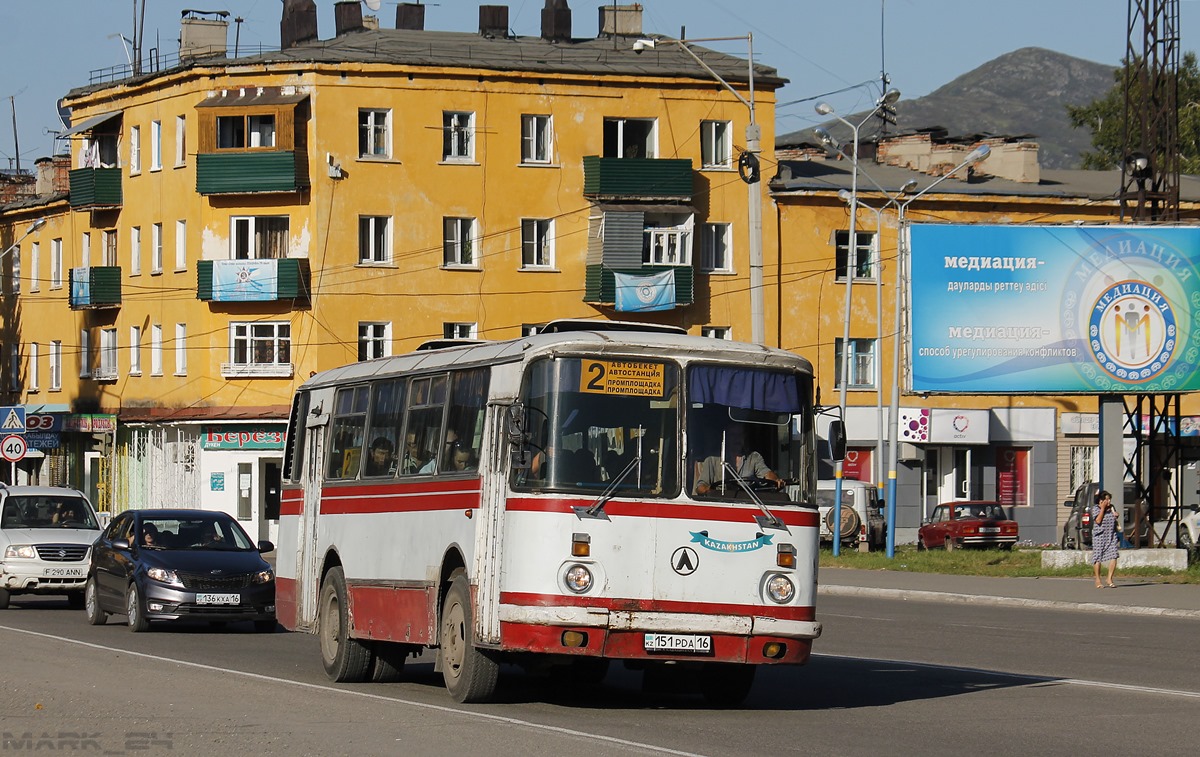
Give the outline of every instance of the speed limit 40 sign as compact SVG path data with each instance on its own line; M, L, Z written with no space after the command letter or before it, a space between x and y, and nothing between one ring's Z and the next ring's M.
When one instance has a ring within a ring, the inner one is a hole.
M13 434L4 437L0 444L0 455L5 460L9 462L17 462L21 460L25 457L27 450L27 445L23 436Z

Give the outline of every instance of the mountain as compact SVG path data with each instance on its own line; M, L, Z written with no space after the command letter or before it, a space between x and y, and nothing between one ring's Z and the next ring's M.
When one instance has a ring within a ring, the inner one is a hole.
M1091 149L1091 134L1087 129L1072 129L1067 114L1066 105L1086 105L1103 96L1114 86L1114 66L1096 63L1040 48L1028 47L1000 56L957 78L926 96L912 100L902 99L896 104L897 124L888 130L893 133L938 126L945 127L950 137L983 133L1014 136L1028 135L1040 145L1039 155L1041 167L1052 169L1080 168L1080 154ZM839 138L848 138L850 132L835 121L824 125ZM856 123L864 117L864 113L848 119ZM869 134L870 123L863 131Z

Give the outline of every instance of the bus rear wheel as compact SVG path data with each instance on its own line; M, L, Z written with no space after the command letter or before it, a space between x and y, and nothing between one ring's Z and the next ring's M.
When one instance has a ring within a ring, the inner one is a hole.
M474 645L473 638L474 623L469 584L465 572L458 570L451 577L450 585L443 604L440 622L439 652L442 672L447 690L455 701L462 703L487 702L494 694L497 686L499 669L498 663Z
M318 632L323 666L328 677L335 682L360 682L365 680L371 669L371 651L362 641L350 637L346 586L343 571L340 566L330 570L323 582L318 607Z

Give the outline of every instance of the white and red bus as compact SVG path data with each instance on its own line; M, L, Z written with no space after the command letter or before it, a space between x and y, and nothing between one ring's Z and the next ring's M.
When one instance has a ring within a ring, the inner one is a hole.
M396 678L407 656L432 648L450 694L459 702L486 701L495 691L500 663L554 668L581 681L598 681L612 659L654 673L698 666L701 692L712 702L739 703L749 691L758 664L804 664L821 629L815 617L818 529L812 365L785 351L651 327L630 331L627 324L558 322L536 335L510 341L463 344L349 365L314 375L298 389L291 415L286 453L277 566L278 619L288 629L318 633L325 670L337 682ZM760 482L738 473L737 454L756 451L781 481ZM693 493L704 463L724 473L703 496Z

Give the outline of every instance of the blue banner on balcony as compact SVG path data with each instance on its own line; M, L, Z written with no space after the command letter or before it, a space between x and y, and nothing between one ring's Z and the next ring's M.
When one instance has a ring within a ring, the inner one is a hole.
M70 279L70 306L81 306L90 304L90 269L86 267L72 269Z
M273 259L262 259L258 260L224 260L214 261L212 277L212 297L213 301L235 302L258 301L272 301L278 299L278 261Z
M648 275L637 275L614 272L615 294L615 310L623 312L643 312L669 310L674 308L676 303L676 293L674 271L669 270L660 273Z

